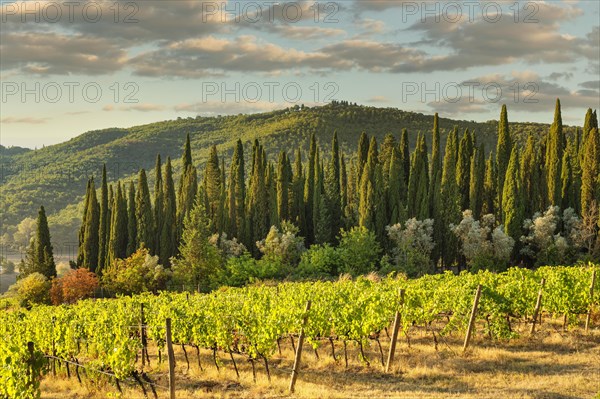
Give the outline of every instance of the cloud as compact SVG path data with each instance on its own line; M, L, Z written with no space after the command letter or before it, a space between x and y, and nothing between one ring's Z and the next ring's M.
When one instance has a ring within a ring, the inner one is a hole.
M138 104L122 106L116 107L110 104L103 107L102 110L107 112L118 111L128 111L151 112L162 111L166 109L166 107L158 104L142 103L143 104Z
M383 96L382 96L373 96L366 100L367 102L372 103L388 103L392 101L387 97Z
M7 118L2 118L0 121L1 124L44 124L48 121L52 119L50 118L46 118L24 117L20 118L10 117L5 117Z
M580 83L579 86L583 87L584 88L591 89L600 90L600 80L595 80L593 81L588 81Z

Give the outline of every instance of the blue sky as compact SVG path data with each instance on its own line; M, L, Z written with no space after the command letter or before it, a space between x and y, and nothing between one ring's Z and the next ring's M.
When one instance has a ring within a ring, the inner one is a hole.
M222 1L112 1L66 3L59 1L1 2L0 73L2 84L0 120L0 144L39 147L64 141L88 130L129 126L180 117L260 112L296 104L319 105L335 99L382 107L393 107L453 118L482 121L498 118L500 104L507 103L511 121L551 122L555 99L560 96L565 124L582 125L586 108L599 108L600 70L599 1L534 2L530 1L360 1L322 2Z

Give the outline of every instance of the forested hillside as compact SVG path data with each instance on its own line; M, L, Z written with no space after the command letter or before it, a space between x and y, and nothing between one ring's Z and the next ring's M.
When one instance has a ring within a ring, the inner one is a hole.
M171 157L174 174L180 175L181 163L179 158L186 135L190 135L193 164L203 171L211 145L217 145L218 153L228 164L237 140L241 138L247 160L251 155L251 142L259 138L269 159L276 160L279 150L300 148L306 155L310 137L313 133L324 156L329 155L329 145L333 132L337 131L341 151L351 160L354 155L362 131L382 142L385 135L390 133L399 138L402 129L407 128L410 151L415 148L418 132L429 133L433 127L433 116L387 108L368 107L337 102L321 107L299 107L259 114L230 116L185 118L122 129L109 129L88 132L66 142L36 150L13 148L1 148L2 177L0 182L2 238L4 245L15 248L24 245L13 239L17 226L24 218L35 218L35 209L42 204L47 208L54 246L76 243L87 179L92 176L100 180L102 165L106 164L108 181L131 180L140 168L152 170L156 153L164 158ZM447 135L456 125L461 133L468 128L488 152L495 150L497 121L482 123L446 119L442 117L439 121L440 133L440 146L443 152ZM510 123L510 131L518 145L523 145L530 133L539 144L549 129L548 124ZM148 175L151 192L155 176L150 171ZM427 145L431 149L431 134L424 134ZM564 127L567 133L575 130Z

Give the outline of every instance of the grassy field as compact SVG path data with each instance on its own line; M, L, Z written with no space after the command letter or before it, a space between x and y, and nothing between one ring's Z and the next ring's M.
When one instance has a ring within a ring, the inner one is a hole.
M394 364L389 374L384 373L379 350L375 342L366 351L370 366L360 360L358 346L348 344L348 368L345 367L342 343L336 343L337 362L332 358L330 345L325 345L318 349L319 359L309 345L304 347L302 371L297 382L295 393L291 395L287 392L293 360L293 351L288 340L282 341L282 355L275 354L270 362L271 382L268 381L263 362L256 364L257 382L253 381L252 366L244 357L234 355L240 374L238 379L228 355L220 353L220 370L216 370L211 351L201 349L201 363L204 370L199 370L195 349L187 348L190 364L189 371L181 347L175 347L176 360L177 398L387 398L514 398L559 399L600 398L600 328L591 329L587 334L577 327L563 332L560 320L544 322L534 337L528 337L525 325L520 326L524 337L506 342L491 341L478 333L466 353L462 352L463 337L458 335L441 337L436 333L438 343L436 350L432 332L415 326L409 333L410 347L404 335L400 337ZM85 398L89 399L118 397L135 399L144 397L139 386L122 383L123 393L119 393L114 385L86 380L82 371L83 384L79 384L71 367L72 379L66 379L65 368L60 368L58 378L47 376L42 382L42 398L64 399ZM159 368L156 349L150 347L150 374L158 385L167 385L167 370L165 361ZM386 357L389 341L385 335L381 340ZM168 391L158 388L158 398L168 398Z

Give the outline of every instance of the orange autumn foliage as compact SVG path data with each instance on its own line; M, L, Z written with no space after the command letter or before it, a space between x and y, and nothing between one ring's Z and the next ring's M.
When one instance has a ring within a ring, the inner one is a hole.
M98 279L95 273L90 272L89 269L81 268L79 269L71 270L62 277L54 279L50 291L51 300L53 304L58 305L63 303L70 304L74 303L81 299L92 297L96 288L98 287Z

